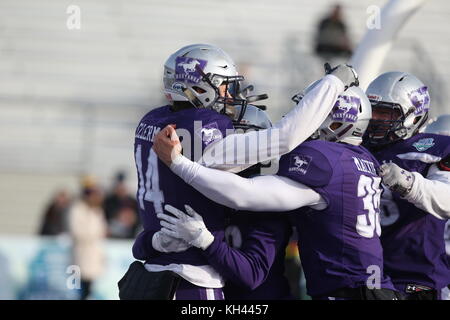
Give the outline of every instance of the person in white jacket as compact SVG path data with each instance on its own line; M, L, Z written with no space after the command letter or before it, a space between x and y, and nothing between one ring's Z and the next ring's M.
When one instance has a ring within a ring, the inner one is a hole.
M91 182L85 182L82 191L81 199L74 203L69 212L69 230L73 243L73 262L80 268L81 284L81 292L80 299L84 300L90 295L92 282L101 275L104 269L105 261L105 255L103 247L103 242L107 234L107 224L102 207L103 197L102 192L98 186Z

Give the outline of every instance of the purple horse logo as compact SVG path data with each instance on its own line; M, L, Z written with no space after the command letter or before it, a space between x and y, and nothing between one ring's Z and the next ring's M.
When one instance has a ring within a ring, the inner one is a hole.
M427 112L429 110L430 98L427 87L423 85L423 87L417 89L409 93L408 96L410 98L411 102L415 107L416 109L414 113L416 115Z
M182 62L178 63L178 66L183 68L185 74L191 73L196 71L195 67L201 63L195 59L188 63L184 62Z
M332 119L337 121L356 122L357 120L358 109L361 102L359 98L351 96L340 96L336 102L332 111Z
M185 57L176 57L175 79L181 81L185 81L193 83L198 83L202 77L202 71L207 64L207 60L196 59Z
M312 159L310 156L304 155L291 155L290 159L290 163L289 172L296 172L303 175L306 174L307 171L309 167L309 165Z

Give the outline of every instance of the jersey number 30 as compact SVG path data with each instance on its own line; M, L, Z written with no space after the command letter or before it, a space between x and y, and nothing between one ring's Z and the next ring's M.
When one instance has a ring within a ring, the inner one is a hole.
M375 233L379 236L381 235L380 216L380 202L381 190L380 185L381 181L381 177L372 177L361 175L358 184L358 197L363 199L364 209L368 212L357 216L357 220L356 229L358 234L366 238L372 238Z

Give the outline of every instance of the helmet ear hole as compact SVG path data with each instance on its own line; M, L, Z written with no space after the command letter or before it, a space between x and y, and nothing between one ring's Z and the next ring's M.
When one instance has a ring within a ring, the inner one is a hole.
M330 129L334 131L335 130L341 127L342 125L343 124L338 122L334 122L330 124Z
M422 116L417 116L419 117L415 117L413 123L414 124L416 124L421 120Z
M197 86L193 86L192 89L196 91L197 93L201 94L206 92L207 91Z

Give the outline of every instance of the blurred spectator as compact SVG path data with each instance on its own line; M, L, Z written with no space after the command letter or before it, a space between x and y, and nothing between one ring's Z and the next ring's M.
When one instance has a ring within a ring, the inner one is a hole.
M107 222L108 220L109 230L109 236L113 238L125 238L134 239L139 227L139 223L137 207L137 203L134 197L131 196L125 182L125 175L123 172L119 172L116 176L113 188L110 194L106 198L104 204L104 209Z
M123 206L115 213L115 217L110 221L109 228L109 236L113 238L123 238L134 239L136 232L137 220L135 208L127 206Z
M342 9L340 5L336 3L331 13L324 18L319 24L316 39L316 45L315 50L317 54L325 60L329 60L336 57L343 57L348 58L352 52L350 41L347 35L347 29L342 17Z
M39 235L57 235L63 233L67 231L67 212L71 201L69 193L65 189L57 192L53 198L45 211L42 223L40 228Z
M69 212L69 228L73 241L73 255L74 263L80 267L81 275L81 299L84 300L89 296L92 283L103 271L105 260L105 255L102 243L107 233L107 224L102 207L103 199L102 191L92 178L85 178L82 183L82 198L74 203Z

